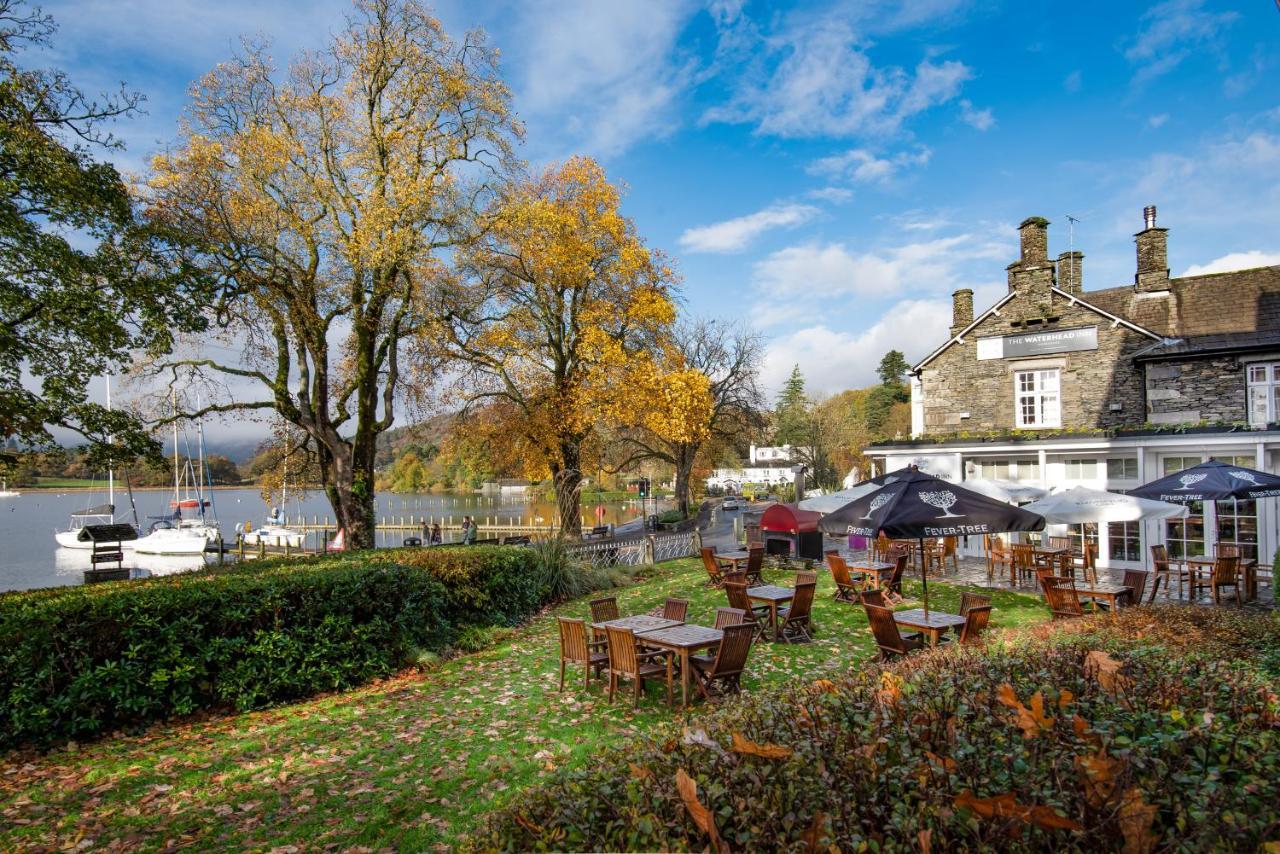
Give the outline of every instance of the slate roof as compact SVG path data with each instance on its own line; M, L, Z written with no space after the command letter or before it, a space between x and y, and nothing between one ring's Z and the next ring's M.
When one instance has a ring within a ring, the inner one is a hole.
M1246 270L1171 279L1169 292L1163 293L1137 293L1131 285L1081 293L1082 298L1108 311L1165 336L1191 339L1205 336L1280 333L1280 265Z

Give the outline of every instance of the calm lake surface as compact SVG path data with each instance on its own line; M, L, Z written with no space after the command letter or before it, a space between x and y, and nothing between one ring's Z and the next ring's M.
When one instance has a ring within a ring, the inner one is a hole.
M54 539L54 532L68 529L71 512L106 501L105 489L69 491L25 491L17 498L0 498L0 592L83 583L83 571L90 568L89 551L60 549ZM378 493L376 516L380 522L428 518L457 525L465 514L477 518L482 527L489 522L551 524L556 513L551 501L537 501L520 496L486 496L474 494L408 494ZM248 522L260 526L270 509L256 488L212 490L210 494L225 542L236 540L236 525ZM125 562L135 577L170 574L200 568L207 558L199 556L165 556L137 555L126 551ZM597 506L603 506L603 523L618 525L638 518L643 514L638 501L596 502L586 496L581 509L588 525L594 525ZM333 521L333 512L322 492L312 491L299 501L291 497L286 511L290 522ZM133 493L144 533L149 523L146 517L166 514L172 491L140 490ZM380 530L376 541L379 547L399 546L412 531ZM116 493L117 521L133 521L127 494ZM308 532L308 547L315 547L322 532ZM461 536L456 532L445 531L445 541Z

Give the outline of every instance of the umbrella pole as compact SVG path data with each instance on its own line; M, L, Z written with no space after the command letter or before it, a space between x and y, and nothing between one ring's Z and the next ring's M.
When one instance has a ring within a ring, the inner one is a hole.
M920 565L921 567L923 608L926 620L928 619L929 611L929 602L927 584L927 573L925 565L923 538L919 538L918 547L920 558Z

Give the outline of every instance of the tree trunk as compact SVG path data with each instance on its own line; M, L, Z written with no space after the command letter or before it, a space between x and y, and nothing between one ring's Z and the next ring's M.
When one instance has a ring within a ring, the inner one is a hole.
M334 511L337 527L345 532L345 544L348 549L366 549L375 547L375 506L373 463L371 455L363 455L361 459L352 459L354 455L350 447L346 445L335 454L322 443L318 443L319 468L325 493Z
M697 447L681 446L674 455L675 463L675 496L678 510L686 517L690 515L692 470L695 462Z
M580 495L582 484L582 474L580 468L580 448L576 441L562 441L560 448L560 465L552 469L558 511L560 516L560 534L565 537L580 538L582 533Z

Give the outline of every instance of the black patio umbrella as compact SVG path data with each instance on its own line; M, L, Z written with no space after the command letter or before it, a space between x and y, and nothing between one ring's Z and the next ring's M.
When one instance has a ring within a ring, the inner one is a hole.
M956 485L913 468L882 475L884 486L821 518L817 527L825 533L863 536L874 539L882 532L892 539L919 539L923 555L923 538L1044 530L1045 522L1043 517ZM928 612L927 574L922 569L922 573L924 610Z
M1211 459L1200 464L1164 477L1150 483L1128 491L1130 495L1169 502L1208 501L1233 499L1255 499L1280 496L1280 477L1250 468L1236 466Z

